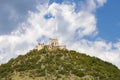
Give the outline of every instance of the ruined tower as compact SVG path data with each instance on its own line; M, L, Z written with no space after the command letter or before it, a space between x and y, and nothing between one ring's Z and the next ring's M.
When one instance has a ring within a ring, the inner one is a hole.
M58 40L56 39L54 39L50 38L50 46L59 46Z
M61 50L65 50L66 48L66 46L64 45L59 45L58 41L59 40L55 39L50 38L49 41L49 45L44 45L44 43L39 43L35 48L36 50L40 50L44 48L45 47L46 47L50 50L61 49Z

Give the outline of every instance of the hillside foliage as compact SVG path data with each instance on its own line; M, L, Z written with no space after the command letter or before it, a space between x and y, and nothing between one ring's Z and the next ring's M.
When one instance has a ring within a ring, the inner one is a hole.
M50 51L44 48L44 49L38 51L36 50L32 50L25 55L21 55L14 59L11 59L8 63L0 65L0 80L37 80L120 80L120 70L115 66L110 63L103 61L95 57L91 57L87 55L80 53L77 52L72 50L61 50L57 49L57 50Z

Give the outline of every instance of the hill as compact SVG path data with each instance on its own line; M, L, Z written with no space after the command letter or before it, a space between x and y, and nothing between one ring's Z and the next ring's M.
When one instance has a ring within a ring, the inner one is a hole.
M39 50L32 50L25 55L21 55L14 59L11 59L8 63L0 65L0 80L120 80L120 70L115 66L110 63L103 61L95 57L91 57L87 55L80 53L77 52L72 50L58 50L60 49L50 51L45 48L44 49L37 51Z

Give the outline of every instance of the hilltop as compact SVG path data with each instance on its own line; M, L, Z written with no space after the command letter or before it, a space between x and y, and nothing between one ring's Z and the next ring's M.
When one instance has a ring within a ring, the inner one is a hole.
M8 63L0 65L0 80L120 80L120 70L115 66L110 63L106 62L103 61L95 57L91 57L87 55L80 53L77 52L72 50L59 50L61 49L51 50L53 51L46 49L48 48L44 48L40 50L32 50L25 55L21 55L14 59L11 59Z

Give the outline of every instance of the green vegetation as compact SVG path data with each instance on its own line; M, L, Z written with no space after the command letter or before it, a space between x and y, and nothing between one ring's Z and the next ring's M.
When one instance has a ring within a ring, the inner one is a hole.
M18 79L13 76L19 76L20 79L19 80L25 80L21 78L23 77L29 77L30 80L38 80L41 78L39 77L44 78L40 80L51 80L55 79L56 80L60 79L64 80L68 79L69 80L120 80L120 70L115 66L110 63L103 61L95 57L91 57L87 55L80 53L77 52L72 50L56 50L50 51L44 48L45 49L39 50L41 51L33 50L29 52L25 55L21 55L16 58L17 59L11 59L8 63L0 65L0 80L13 80L14 77L14 80L18 80ZM38 77L39 79L36 78Z

